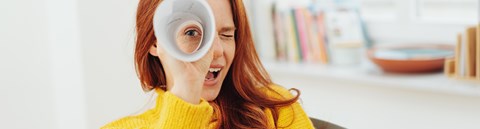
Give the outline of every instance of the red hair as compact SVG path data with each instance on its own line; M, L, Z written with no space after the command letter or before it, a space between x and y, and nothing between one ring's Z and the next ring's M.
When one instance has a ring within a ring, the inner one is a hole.
M293 98L280 100L267 96L265 92L258 89L258 87L264 87L273 92L278 93L268 86L273 84L268 74L261 63L255 49L244 5L242 0L230 0L230 4L232 9L233 20L237 29L235 33L235 43L236 47L234 59L224 81L220 92L218 96L211 104L214 108L217 117L216 121L219 128L268 128L268 119L263 109L271 109L276 126L278 116L278 108L289 105L297 101L299 96L298 90L294 89L298 94ZM166 84L166 79L162 64L158 58L149 54L149 48L155 45L156 39L153 28L153 18L156 8L162 0L140 0L137 10L136 21L136 33L135 62L136 70L144 91L149 91Z

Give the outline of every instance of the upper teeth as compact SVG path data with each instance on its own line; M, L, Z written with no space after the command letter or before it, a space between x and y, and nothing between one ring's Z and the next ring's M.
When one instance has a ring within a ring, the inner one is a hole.
M209 72L217 72L221 70L221 68L209 68Z

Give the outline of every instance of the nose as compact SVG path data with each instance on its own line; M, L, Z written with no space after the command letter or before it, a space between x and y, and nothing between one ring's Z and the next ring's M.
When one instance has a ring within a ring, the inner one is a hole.
M216 59L222 57L223 57L224 49L222 45L222 43L220 39L219 40L219 36L215 36L215 37L212 47L213 47L213 51L214 57L212 58Z

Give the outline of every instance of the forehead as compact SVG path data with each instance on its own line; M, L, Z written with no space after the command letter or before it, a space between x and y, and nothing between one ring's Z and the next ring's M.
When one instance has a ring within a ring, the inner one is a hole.
M230 5L230 1L228 0L208 0L208 2L211 7L215 17L215 20L217 29L228 28L234 27L233 17L232 12Z

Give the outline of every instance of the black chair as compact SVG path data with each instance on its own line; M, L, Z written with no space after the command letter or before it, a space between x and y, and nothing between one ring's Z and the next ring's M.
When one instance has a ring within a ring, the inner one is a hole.
M310 117L310 121L311 120L313 124L316 129L346 129L346 128L330 123L325 121Z

